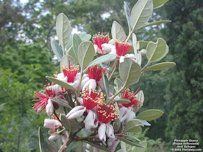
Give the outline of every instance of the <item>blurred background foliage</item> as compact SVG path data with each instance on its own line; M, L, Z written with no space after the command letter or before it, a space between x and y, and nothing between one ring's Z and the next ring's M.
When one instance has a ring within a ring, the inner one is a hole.
M125 27L127 33L127 26L123 9L123 0L57 0L53 1L47 0L32 0L28 1L16 0L0 0L0 94L0 152L17 152L38 151L37 128L43 124L44 115L39 115L31 109L34 92L43 88L46 81L44 76L51 75L59 70L57 64L52 60L53 54L50 50L50 36L55 35L55 19L58 14L62 12L68 16L76 30L93 34L100 32L105 32L110 33L111 24L115 20ZM146 134L149 147L147 151L151 152L156 151L170 151L174 139L198 139L202 148L203 142L203 61L203 0L170 0L164 7L155 10L152 20L159 19L168 19L172 22L165 25L159 25L144 29L137 33L139 39L150 40L155 40L155 34L166 39L170 48L169 56L166 58L177 63L176 68L160 72L153 72L145 75L138 85L144 90L145 96L144 108L161 108L165 113L163 117L155 122L152 122L152 126L146 130ZM125 0L129 2L129 6L132 7L136 0ZM130 152L134 149L129 147Z

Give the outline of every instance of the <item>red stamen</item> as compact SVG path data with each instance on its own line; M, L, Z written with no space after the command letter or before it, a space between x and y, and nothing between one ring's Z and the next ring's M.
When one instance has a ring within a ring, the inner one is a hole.
M99 67L96 65L95 66L88 68L88 72L86 73L88 73L88 77L91 79L96 79L94 80L99 81L101 79L102 75L102 74L104 70L103 68Z
M137 98L135 96L136 94L132 92L131 93L129 89L125 89L122 95L123 100L124 99L128 99L129 101L129 103L122 104L123 106L128 107L139 107L139 102Z
M104 93L91 90L89 93L89 90L84 90L83 94L82 95L83 101L83 105L89 110L91 110L99 104L103 103L104 97L103 98L103 94Z
M67 82L74 82L75 78L76 74L77 76L78 70L78 66L69 66L68 68L64 68L63 70L63 74L66 76L67 76L68 79Z
M115 42L116 51L117 57L124 56L126 55L129 50L131 46L131 44L127 43L119 42Z
M101 123L105 123L106 124L112 121L113 121L118 118L118 115L113 105L111 103L110 105L104 104L100 104L97 109L97 115L98 119Z
M99 49L102 49L101 45L105 43L108 43L109 41L109 36L108 35L98 34L96 35L94 35L93 38L93 43L97 45Z

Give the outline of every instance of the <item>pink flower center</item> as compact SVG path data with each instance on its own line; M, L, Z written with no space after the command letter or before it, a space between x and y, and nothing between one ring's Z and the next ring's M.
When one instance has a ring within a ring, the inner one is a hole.
M77 76L78 70L78 66L70 66L67 68L63 69L63 73L66 77L67 75L68 80L66 81L70 82L74 82L75 78L76 74Z
M106 124L112 121L113 121L118 118L118 115L113 105L111 103L110 105L104 104L99 104L99 105L97 109L97 115L98 119L101 123L105 123Z
M93 38L93 43L97 45L99 49L102 49L101 45L105 43L108 43L109 41L109 36L107 35L97 34L99 35L94 35Z
M86 89L86 91L85 89L82 95L83 101L83 105L89 110L91 110L99 104L103 103L104 97L103 98L103 93L101 92L99 92L91 90L90 94L89 92L90 91Z
M129 103L121 104L125 107L138 107L139 106L139 102L137 98L135 96L136 94L132 92L131 93L129 89L125 89L123 93L122 94L122 98L124 99L128 99L129 101Z
M126 55L129 50L131 46L129 43L117 42L115 42L116 51L117 57L124 56Z
M94 80L99 81L101 79L103 71L104 71L103 68L99 67L97 65L89 68L88 67L88 72L87 73L89 78L92 79L96 79Z

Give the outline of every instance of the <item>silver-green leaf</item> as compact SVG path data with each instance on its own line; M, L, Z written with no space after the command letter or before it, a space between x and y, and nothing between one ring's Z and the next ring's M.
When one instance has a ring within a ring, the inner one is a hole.
M162 7L167 1L168 3L168 0L153 0L153 5L154 9Z
M74 34L73 37L73 50L70 50L74 52L73 53L72 55L78 64L78 57L77 59L78 55L78 50L79 46L82 41L80 37L78 36L80 35Z
M58 98L51 98L51 101L56 103L60 105L61 106L67 107L70 111L72 108L68 103L69 102L64 99Z
M142 122L137 119L134 119L129 121L125 124L124 128L126 132L141 132L142 130L140 126L144 125L143 124Z
M166 56L169 50L168 45L167 45L165 40L161 38L158 38L157 42L156 43L152 42L149 42L146 49L147 50L146 55L149 63L150 62L155 62L159 61Z
M161 62L163 63L158 63L147 67L143 70L144 72L149 71L155 71L168 69L173 67L177 65L176 64L175 62Z
M111 61L116 59L116 55L112 54L105 54L107 55L103 55L90 62L88 66L89 67L100 64L102 63Z
M63 56L63 51L61 47L60 46L57 41L52 38L51 39L51 46L52 50L56 56L58 60L59 62Z
M121 79L126 87L136 83L137 82L138 82L141 75L141 70L140 66L136 63L132 61L129 59L125 59L124 62L119 64L119 74Z
M71 36L72 28L70 24L70 22L66 15L62 13L61 13L57 16L56 21L56 32L59 40L59 44L60 44L64 52L70 48L72 44L71 45L72 39L72 34Z
M149 19L152 15L153 9L153 4L152 0L138 0L136 4L134 5L132 9L130 19L132 31L137 30L144 25L145 25L146 21L147 23Z
M48 75L46 78L51 81L55 83L56 84L61 85L59 86L66 88L64 89L75 91L75 88L67 83L65 82L52 77L48 77Z
M127 38L126 34L123 28L118 22L114 21L112 25L111 31L112 37L113 39L123 41Z
M147 120L145 121L150 121L160 118L163 114L164 112L158 109L149 109L147 110L146 110L142 112L139 113L136 118L138 119Z
M139 43L140 49L145 49L147 46L149 42L150 41L138 41Z
M116 91L117 92L122 88L123 84L122 80L118 78L115 78L114 83L114 88Z
M88 65L93 59L95 55L95 51L92 43L93 42L87 41L80 43L78 50L78 60L81 67L83 69L88 66Z

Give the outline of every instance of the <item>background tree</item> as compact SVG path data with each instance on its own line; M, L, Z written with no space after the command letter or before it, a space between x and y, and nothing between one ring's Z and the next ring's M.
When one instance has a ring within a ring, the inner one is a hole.
M202 15L203 11L203 2L200 0L191 1L187 0L183 0L177 1L174 0L169 2L165 9L166 13L166 17L172 20L172 24L168 24L166 29L164 29L163 33L166 37L170 46L171 53L177 65L174 73L169 73L170 80L166 89L165 99L168 103L167 107L167 111L169 111L169 115L167 119L167 127L165 131L165 134L168 140L171 141L176 138L183 139L198 139L202 147L203 137L202 139L203 130L200 128L203 128L203 108L203 88L202 84L203 72L203 66L202 62L203 56L203 38L203 29L201 28L203 25L203 19Z

